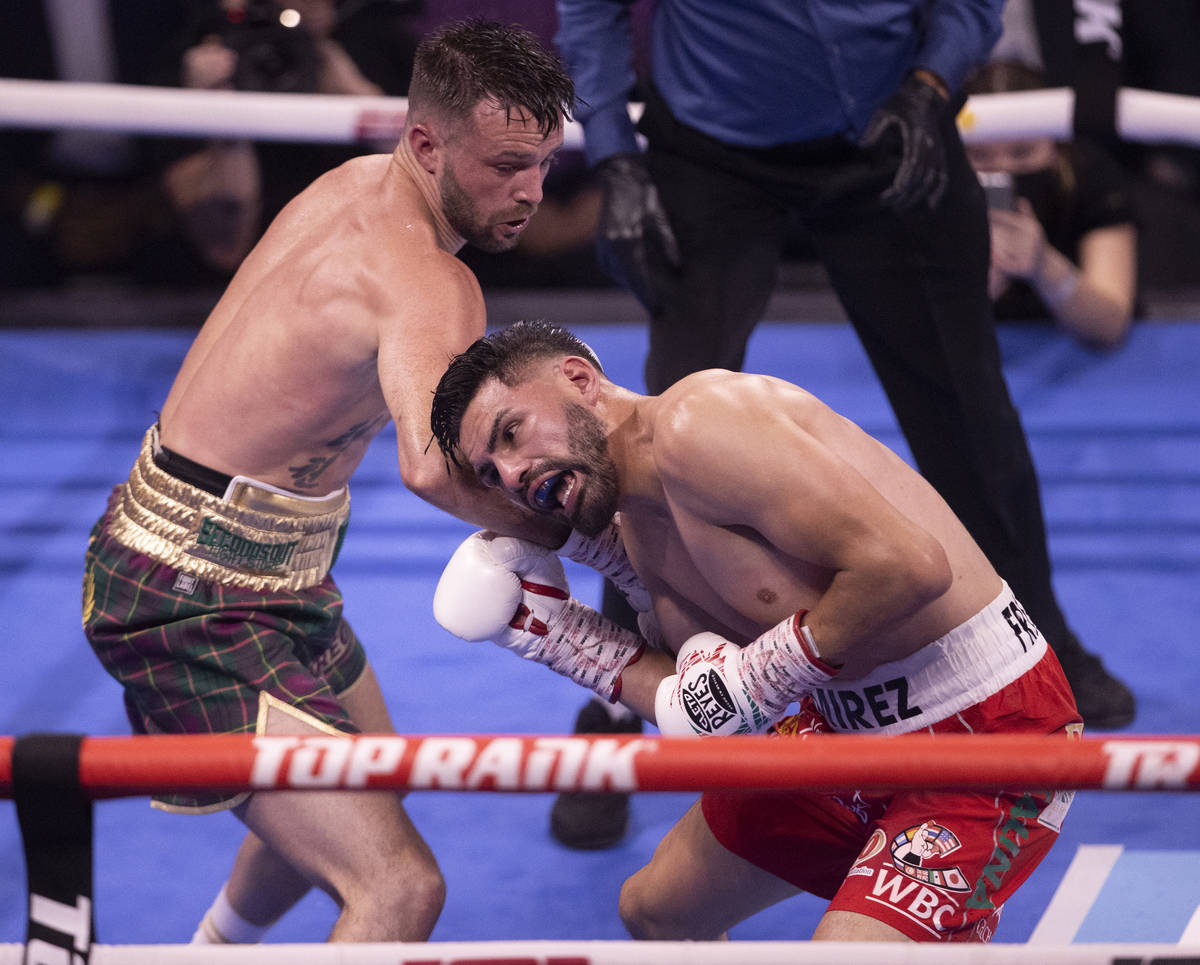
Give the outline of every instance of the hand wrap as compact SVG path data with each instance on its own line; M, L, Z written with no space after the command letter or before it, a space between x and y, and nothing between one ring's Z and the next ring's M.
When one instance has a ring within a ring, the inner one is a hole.
M800 610L742 648L716 634L707 632L695 635L679 651L676 674L665 678L657 688L655 704L656 723L664 736L699 736L761 733L782 717L790 703L833 678L837 670L821 661L810 632L801 622L807 611Z
M636 612L643 613L653 609L650 596L629 561L622 542L618 513L611 524L596 537L586 537L573 530L563 546L558 550L558 554L597 571L616 586Z

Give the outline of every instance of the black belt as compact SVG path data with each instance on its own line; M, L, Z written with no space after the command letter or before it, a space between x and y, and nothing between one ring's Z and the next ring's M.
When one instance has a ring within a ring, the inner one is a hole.
M224 497L233 476L211 469L161 445L153 452L153 461L158 468L177 479L218 497Z

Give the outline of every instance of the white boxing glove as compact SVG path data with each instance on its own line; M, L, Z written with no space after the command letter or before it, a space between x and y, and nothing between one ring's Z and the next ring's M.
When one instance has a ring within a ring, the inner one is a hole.
M447 565L436 588L433 603L434 615L440 625L462 639L473 642L491 640L529 659L538 642L537 627L544 636L546 624L559 613L571 595L561 562L553 551L529 541L478 531L462 543Z
M524 658L534 660L615 702L620 694L621 672L640 657L645 642L636 634L626 631L570 596L560 560L553 551L521 539L476 533L462 543L445 568L434 595L434 615L441 626L469 642L489 639Z
M682 646L677 656L677 673L661 680L656 692L655 705L656 723L663 736L727 736L762 733L773 723L748 693L739 671L741 648L715 633L705 632L690 637Z
M802 622L806 611L800 610L742 648L711 631L697 634L687 640L677 655L677 673L662 679L656 692L655 707L656 723L664 736L724 736L761 733L783 716L791 702L829 681L838 671L821 660L809 629Z

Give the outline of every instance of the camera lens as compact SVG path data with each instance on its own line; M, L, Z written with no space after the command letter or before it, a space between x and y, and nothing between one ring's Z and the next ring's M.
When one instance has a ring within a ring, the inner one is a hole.
M284 26L279 19L279 9L273 0L250 0L238 22L230 21L225 32L225 42L239 55L233 81L235 88L243 91L310 93L317 89L317 52L311 35L301 23L291 27Z

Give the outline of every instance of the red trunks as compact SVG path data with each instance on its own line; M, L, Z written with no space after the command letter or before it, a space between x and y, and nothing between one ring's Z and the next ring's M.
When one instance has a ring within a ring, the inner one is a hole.
M728 850L804 890L830 900L829 908L856 912L888 924L916 941L990 941L1004 902L1030 874L1054 842L1071 800L1071 793L1031 787L998 794L941 792L935 789L884 794L806 792L709 792L702 796L702 811L713 834ZM1042 653L1032 669L973 705L919 729L931 733L1029 733L1079 735L1083 727L1058 660L1037 635ZM808 697L800 714L780 722L781 734L833 729ZM925 688L916 685L908 698L912 706L928 706ZM995 603L963 628L995 609ZM847 752L853 752L853 737L847 737Z

